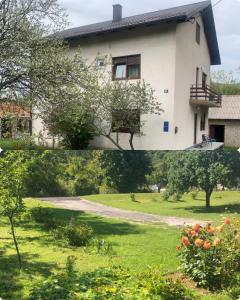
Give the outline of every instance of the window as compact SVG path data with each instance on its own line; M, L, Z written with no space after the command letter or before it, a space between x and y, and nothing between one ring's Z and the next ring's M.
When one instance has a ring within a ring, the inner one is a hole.
M128 110L117 110L113 111L112 116L112 132L127 133L140 133L140 110L138 109L130 109Z
M113 80L119 80L136 79L140 79L141 75L140 74L140 64L141 56L139 55L135 55L133 56L129 56L123 57L113 58Z
M201 120L200 129L201 131L205 131L206 127L206 113L204 112L202 112L201 116Z
M164 122L164 126L163 130L165 133L169 132L169 122L165 121L167 122Z
M201 28L198 22L196 24L196 42L200 45L201 30Z
M97 67L100 68L104 66L104 59L97 59L96 64Z

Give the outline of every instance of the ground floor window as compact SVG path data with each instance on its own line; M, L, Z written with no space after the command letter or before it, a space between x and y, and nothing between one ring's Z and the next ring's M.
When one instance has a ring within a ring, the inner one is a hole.
M117 110L113 111L112 116L112 132L127 133L140 133L140 110L138 109L130 109L128 110Z

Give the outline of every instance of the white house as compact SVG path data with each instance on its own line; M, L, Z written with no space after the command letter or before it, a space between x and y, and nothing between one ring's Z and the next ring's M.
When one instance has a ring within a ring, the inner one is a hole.
M59 36L69 42L71 52L77 48L81 47L83 57L92 62L99 53L101 57L111 56L113 66L111 71L113 80L136 80L143 79L153 87L156 96L164 111L161 115L142 115L140 119L144 120L143 135L134 138L135 150L182 150L202 142L202 134L208 134L208 113L209 107L221 107L221 96L216 93L209 88L210 80L210 66L221 64L212 6L210 1L202 2L143 14L126 18L122 18L122 6L118 4L113 6L113 19L109 21L66 30L59 33ZM105 137L96 137L92 143L94 147L111 149L115 147ZM129 134L121 133L118 138L123 149L129 149ZM38 125L33 126L36 133L42 127ZM104 63L104 59L98 61L99 66ZM116 138L116 133L111 134Z

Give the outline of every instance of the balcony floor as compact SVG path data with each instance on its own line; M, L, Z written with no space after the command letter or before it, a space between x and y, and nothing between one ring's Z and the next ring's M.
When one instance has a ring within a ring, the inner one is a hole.
M209 107L216 107L220 108L221 106L221 104L219 103L207 100L197 99L190 99L190 103L194 105Z

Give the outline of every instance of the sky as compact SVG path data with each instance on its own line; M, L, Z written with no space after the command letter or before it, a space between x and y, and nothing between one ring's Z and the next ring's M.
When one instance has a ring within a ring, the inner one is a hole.
M61 7L65 8L68 14L70 25L69 27L75 27L99 22L109 20L112 18L112 5L120 3L123 7L123 17L164 9L172 7L191 3L200 2L200 0L58 0ZM221 67L214 67L213 70L218 69L222 69L234 72L236 76L240 77L240 73L236 72L240 65L240 0L222 0L218 5L214 7L214 13L219 45L221 55L222 63ZM213 5L219 1L217 0L212 0Z

